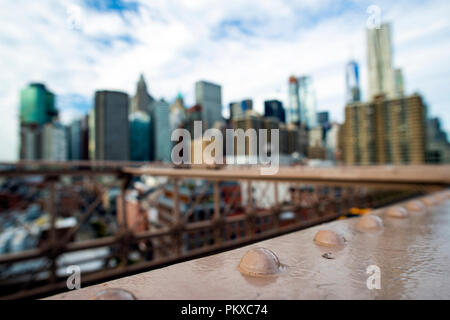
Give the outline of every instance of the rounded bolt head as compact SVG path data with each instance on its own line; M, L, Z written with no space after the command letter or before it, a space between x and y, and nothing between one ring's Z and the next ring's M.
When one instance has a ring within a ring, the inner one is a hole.
M434 196L436 197L434 197L437 203L438 204L444 201L445 199L444 195L441 193L439 193Z
M271 250L264 248L255 248L248 251L242 258L239 264L238 268L241 273L246 275L255 276L273 275L281 271L282 266L277 256Z
M135 296L130 292L126 290L115 288L108 288L110 289L105 289L98 292L95 297L94 300L137 300Z
M417 213L424 212L426 208L425 209L425 205L420 201L416 200L412 200L405 205L405 209L409 212L413 213Z
M393 207L389 207L386 211L386 215L389 217L394 218L407 218L409 214L408 213L405 208L404 208L400 206L391 206Z
M425 197L421 199L421 201L425 206L430 207L431 207L437 204L438 200L434 197L431 195L426 197Z
M343 237L334 231L330 230L321 230L316 233L316 234L314 238L314 242L319 245L324 246L331 247L338 246L342 246L346 243Z
M379 230L383 227L383 223L381 218L375 215L365 215L358 221L357 226L359 229L366 230Z

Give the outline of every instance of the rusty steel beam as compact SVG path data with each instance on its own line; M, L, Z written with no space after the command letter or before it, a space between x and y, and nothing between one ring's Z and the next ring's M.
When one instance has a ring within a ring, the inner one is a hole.
M414 186L423 188L428 187L441 188L450 185L450 165L411 165L407 166L387 166L329 167L325 168L303 167L280 167L278 173L273 175L261 175L259 168L242 168L236 167L219 170L197 169L178 169L176 170L164 168L123 168L124 172L134 175L143 175L175 177L225 181L236 180L255 180L285 182L298 182L312 184L341 185L353 186L357 185L381 187L410 188Z
M123 220L119 233L114 236L71 243L64 248L57 248L53 230L50 235L51 245L41 249L26 251L19 254L0 256L0 263L8 263L27 260L31 257L45 256L53 262L60 253L94 248L117 246L121 246L122 266L106 274L112 274L121 275L134 270L160 265L166 261L174 262L200 253L204 254L216 250L220 250L301 229L322 222L337 218L340 212L333 212L304 220L298 211L296 222L286 227L278 227L278 216L282 211L291 210L297 211L302 208L314 208L313 204L299 205L279 204L278 183L283 182L293 182L297 185L311 181L315 184L338 185L345 185L352 186L353 181L365 181L365 185L372 184L379 186L397 187L403 185L414 188L424 187L441 188L450 182L448 174L439 172L429 172L431 168L450 168L450 166L409 166L404 168L390 167L367 167L363 171L361 167L331 168L280 168L280 172L273 176L261 176L258 169L247 168L243 169L233 168L221 170L191 169L187 171L183 169L147 168L120 168L112 166L108 167L116 173L121 182ZM165 176L174 181L174 207L171 213L172 223L166 228L146 232L134 235L127 225L125 202L125 194L132 175L146 175ZM213 184L214 206L214 214L213 219L191 223L187 223L182 219L179 207L180 201L179 182L187 178L203 179ZM247 181L247 207L244 214L239 216L221 217L219 181L242 180ZM145 239L157 239L165 236L171 236L170 250L174 252L165 257L128 266L126 262L128 258L129 245ZM253 200L254 195L252 185L252 181L264 181L274 183L275 206L264 211L260 211ZM195 231L202 229L211 229L215 245L208 245L204 247L184 252L182 239L183 233ZM221 231L227 224L245 220L246 230L246 236L233 240L222 239ZM275 228L256 233L256 221L257 217L273 217ZM51 179L56 176L56 170L38 169ZM105 171L100 167L92 166L90 173L105 175ZM97 280L102 278L103 270L96 275L89 275ZM395 178L392 179L381 175L387 171ZM23 174L34 175L36 171L25 170ZM55 218L55 212L50 207L50 211L53 221ZM69 166L59 170L74 171ZM53 282L55 279L55 272L53 272Z
M379 217L382 221L381 229L377 231L364 230L360 228L362 218L338 220L233 250L197 259L84 288L55 295L47 298L52 300L67 299L89 299L105 288L119 288L129 291L139 299L224 299L228 300L267 299L450 299L450 286L448 253L450 249L450 235L448 231L450 224L450 199L447 191L446 200L437 200L433 195L426 197L434 203L415 212L409 200L392 206L374 210L371 214ZM274 260L269 261L265 259L252 261L255 268L266 267L273 262L276 269L270 276L254 276L239 272L238 266L244 255L250 250L263 247L271 250L279 259L280 265ZM323 247L313 240L321 230L330 230L345 238L342 245ZM399 206L407 207L409 215L405 218L393 218L387 210ZM371 281L372 272L366 270L379 269L379 287L374 287L375 282Z
M227 181L234 180L264 180L284 182L298 182L314 184L341 185L351 186L356 184L365 186L407 188L414 186L421 188L440 188L450 185L450 165L436 165L374 166L345 166L321 168L305 167L280 167L278 173L273 175L261 175L260 169L256 166L250 167L228 167L221 170L199 169L175 169L168 166L153 165L149 163L139 163L100 161L92 162L88 161L72 162L38 162L31 162L37 169L28 169L19 163L3 163L4 165L17 166L17 169L0 170L0 176L57 175L98 175L126 173L136 175L164 176L174 178L190 178ZM85 166L89 169L76 169L77 166ZM39 168L46 165L53 168Z
M264 233L256 234L237 239L232 241L228 241L191 250L187 252L183 252L179 255L160 258L156 260L147 261L110 270L104 270L83 276L83 283L89 284L89 283L134 272L142 271L151 268L171 263L182 261L192 257L203 255L218 250L222 250L235 247L256 241L306 228L313 225L329 221L336 219L339 215L331 214L326 216L305 221L274 230L265 231ZM103 238L83 241L74 243L69 243L64 252L68 252L92 248L108 246L118 243L118 239L114 237ZM25 291L16 293L2 297L2 299L16 299L33 296L56 290L60 290L66 288L66 282L61 283L53 283ZM166 229L136 235L135 239L139 240L163 236L168 234L170 230ZM186 225L187 230L191 230L192 224L192 230L198 229L194 227L204 228L213 226L212 221L203 221L200 223L191 223ZM229 223L238 221L242 221L245 217L234 216L225 218ZM35 251L33 257L40 257L44 252L40 250ZM10 259L14 257L12 257L4 257Z

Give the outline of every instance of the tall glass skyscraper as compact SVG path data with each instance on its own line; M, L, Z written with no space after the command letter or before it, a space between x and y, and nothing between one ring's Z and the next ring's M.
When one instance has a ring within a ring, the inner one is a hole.
M264 101L264 111L265 109L264 116L267 117L274 117L278 118L279 121L285 123L285 110L281 101L275 100L266 100L268 101Z
M155 100L148 92L146 83L143 74L141 74L138 83L137 82L136 92L135 96L131 99L130 104L129 112L132 113L139 111L147 113L149 113L150 109L150 104Z
M42 126L52 123L56 118L59 113L55 107L55 95L47 89L44 84L38 83L32 83L20 91L20 109L19 113L20 133L20 139L19 158L33 160L42 159L43 155L42 144Z
M68 149L67 142L67 132L64 126L59 123L48 123L43 126L42 131L42 159L52 161L63 161L67 160Z
M222 121L222 103L221 86L216 84L205 81L199 81L195 83L195 88L196 104L200 104L202 107L202 120L206 122L206 126L209 128L213 127L216 121Z
M360 101L361 97L360 98L359 76L359 69L358 65L356 61L350 61L346 66L346 86L347 102L353 102Z
M315 92L311 76L303 76L298 78L299 93L300 107L300 122L305 124L309 128L315 127L317 124L316 101Z
M404 83L402 70L399 68L398 68L394 70L395 80L395 93L397 97L399 97L403 96L404 92Z
M233 102L229 104L230 110L230 119L239 119L245 116L247 110L253 110L253 101L250 99L246 99L239 102Z
M369 99L373 99L376 95L384 94L389 98L395 97L395 88L394 73L392 59L391 32L390 24L385 23L379 28L367 29L367 48L369 91Z
M114 91L95 91L95 150L96 160L106 160L129 161L129 126L128 113L129 107L129 98L126 93Z
M130 114L129 118L130 134L130 160L135 161L149 161L150 159L151 130L150 123L150 118L145 112L141 111L137 111Z
M299 124L301 117L300 105L299 94L299 86L298 79L294 76L289 77L288 96L288 102L287 107L285 111L286 115L286 123L290 123Z
M170 107L170 124L171 132L179 127L183 122L186 118L186 109L184 105L183 95L182 97L181 93L178 93L175 101Z
M20 124L35 124L42 125L51 122L56 117L58 113L55 107L55 99L54 94L47 89L44 84L38 83L33 83L21 90L20 97L21 97L20 114Z
M170 121L170 106L165 100L161 99L153 102L151 106L151 114L152 127L151 125L152 131L152 160L159 161L167 162L171 162L171 155L172 147Z

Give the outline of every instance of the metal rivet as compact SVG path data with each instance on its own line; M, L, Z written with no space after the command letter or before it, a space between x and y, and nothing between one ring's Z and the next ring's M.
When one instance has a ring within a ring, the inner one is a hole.
M373 215L365 215L358 221L357 226L359 229L366 230L379 230L383 227L383 223L380 217Z
M335 246L342 246L346 243L343 237L335 232L336 231L328 230L321 230L316 233L316 234L314 238L314 242L319 245L324 246L330 247Z
M102 290L96 294L94 300L137 300L135 296L130 292L126 290L115 288L110 288L108 289Z
M246 275L257 276L272 275L277 273L283 268L278 258L271 250L264 248L255 248L248 251L242 258L239 264L238 268L240 272Z
M430 195L430 196L425 197L421 199L420 199L423 204L428 207L430 207L436 205L438 201L436 198Z
M394 218L407 218L409 214L408 213L405 208L404 208L400 206L392 206L394 207L389 207L386 211L387 216Z
M425 209L425 205L420 201L416 200L412 200L405 205L405 209L409 212L413 213L417 213L424 212L426 208Z
M445 199L444 195L440 193L438 195L437 193L434 197L434 200L435 198L437 204L438 204L442 203Z

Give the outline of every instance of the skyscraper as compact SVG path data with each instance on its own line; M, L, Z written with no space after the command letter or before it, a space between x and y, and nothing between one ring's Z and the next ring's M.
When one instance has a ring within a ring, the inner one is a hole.
M70 152L70 159L73 160L82 160L81 153L82 136L81 127L82 122L80 118L80 120L76 120L71 123L69 127L69 131L70 133L68 136Z
M191 137L194 137L194 127L195 121L201 121L202 119L202 106L198 104L195 105L187 109L187 113L186 118L183 124L183 128L184 128L189 131ZM202 122L202 131L204 131L207 129L204 122Z
M379 29L375 28L368 28L366 33L367 39L367 46L369 90L369 100L373 99L376 95L385 94L389 98L393 98L395 95L394 70L393 72L391 37L391 29L390 24L384 22Z
M86 115L81 119L81 159L84 160L88 160L89 158L89 117L90 116Z
M129 160L129 137L128 106L129 102L127 93L112 91L97 91L95 95L95 150L96 160L121 160L125 161Z
M315 127L317 125L316 102L315 91L313 85L312 78L309 76L303 76L298 78L299 91L300 107L300 122L305 124L309 128Z
M328 111L324 111L322 112L318 112L317 114L317 118L318 124L324 125L328 123L329 123L329 113Z
M394 77L395 83L395 93L397 97L399 97L403 96L404 92L404 83L402 70L400 68L396 68L394 71L395 79Z
M221 121L223 120L221 111L222 105L221 86L219 85L204 81L199 81L195 83L196 104L200 104L202 107L202 120L206 122L207 128L211 128L216 121Z
M301 115L299 95L299 86L298 79L292 75L289 79L288 96L288 104L286 110L286 123L290 123L299 124L301 119Z
M42 159L52 161L62 161L67 160L67 155L68 153L66 131L65 127L60 124L55 122L56 123L48 123L43 126L42 133Z
M151 124L152 131L151 135L152 139L152 149L151 151L152 155L152 159L156 161L171 162L171 156L172 146L170 124L170 108L168 103L163 99L152 102L150 110L152 111L150 113L152 125Z
M359 70L358 65L356 61L350 61L346 66L346 86L347 102L353 102L360 101L360 97L359 74Z
M42 126L53 121L57 117L58 113L55 107L55 99L54 94L47 89L44 84L38 83L32 83L20 91L20 108L19 113L20 135L19 159L37 160L42 159L43 154L42 145Z
M171 131L172 131L178 128L186 118L186 109L184 105L183 97L182 97L181 93L178 93L178 94L175 101L170 107L170 125Z
M253 110L253 101L250 99L246 99L240 102L234 102L230 103L230 118L231 120L241 118L244 116L247 110Z
M285 110L281 101L277 100L269 100L264 102L264 111L265 109L264 116L267 117L273 117L277 118L280 122L285 123L286 121Z
M51 122L58 114L58 113L55 107L55 101L54 94L47 89L44 84L38 83L33 83L21 90L20 97L21 97L20 112L20 124L37 124L42 125Z
M20 130L20 147L19 156L21 160L38 160L42 158L41 137L41 127L36 124L30 124L28 125L21 125Z
M427 134L427 152L426 161L429 163L450 163L450 144L447 138L446 132L441 128L441 124L439 118L432 118L427 120L427 126L426 130Z
M411 96L392 99L387 99L383 96L379 96L371 102L363 103L359 102L348 104L345 109L344 140L344 152L346 165L361 164L367 165L374 164L421 164L425 163L426 147L426 108L420 95L415 94Z
M96 122L95 115L95 107L91 109L90 109L88 113L88 159L92 161L96 159L95 142L95 136L96 130L95 126Z
M74 120L67 128L67 132L66 136L68 143L67 142L68 154L69 154L68 159L73 160L85 160L89 159L88 152L89 132L88 119L88 115L84 115L81 119Z
M150 106L152 102L153 103L155 99L148 93L147 87L143 74L141 74L138 82L135 96L131 99L129 112L132 113L139 111L140 111L144 112L148 114L150 110Z
M130 127L130 160L135 161L150 161L151 132L151 128L150 117L147 113L140 111L136 111L138 112L131 113L129 117Z

